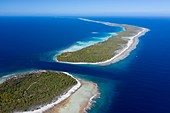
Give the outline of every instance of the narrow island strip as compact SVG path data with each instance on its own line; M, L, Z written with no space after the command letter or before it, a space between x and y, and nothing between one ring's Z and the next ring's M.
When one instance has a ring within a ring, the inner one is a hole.
M138 38L145 34L145 33L149 31L149 29L136 26L129 25L125 24L119 24L107 22L98 21L81 18L78 18L83 21L92 22L109 26L116 26L124 28L122 32L117 32L117 35L115 36L111 36L108 40L101 42L95 44L81 49L76 51L70 52L64 52L58 55L56 55L56 58L55 58L57 62L67 63L74 64L85 64L104 65L108 65L112 63L115 63L125 58L129 55L131 51L135 49L139 41L139 39Z
M71 74L64 72L49 71L43 70L40 70L36 71L28 72L26 73L17 75L10 78L0 84L1 93L0 94L0 102L1 100L0 112L5 113L11 112L18 113L40 113L47 112L52 109L57 105L58 106L63 105L61 104L73 95L77 95L72 99L72 105L74 105L74 99L78 99L79 98L84 101L80 101L76 104L84 105L85 106L79 106L79 109L74 110L74 112L69 112L72 113L82 113L88 109L86 108L90 105L87 103L91 103L91 99L93 98L97 98L99 94L97 86L97 84L88 81L82 80L79 79L72 76ZM81 97L81 92L82 94L84 88L89 90L89 92L94 92L90 94L89 93L88 97ZM68 108L69 107L74 107L69 104ZM64 112L60 112L58 113L62 113Z

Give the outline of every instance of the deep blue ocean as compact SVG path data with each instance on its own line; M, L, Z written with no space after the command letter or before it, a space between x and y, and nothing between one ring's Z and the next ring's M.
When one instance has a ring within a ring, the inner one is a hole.
M37 69L45 69L63 71L69 72L78 77L96 82L98 84L101 95L92 108L88 113L170 113L170 34L170 18L150 17L85 17L85 18L103 21L128 24L149 28L151 31L142 36L136 49L125 59L115 64L106 66L82 65L73 65L53 62L53 58L55 54L64 49L77 44L93 41L100 41L109 35L109 33L121 31L122 29L118 27L110 27L99 24L82 21L77 19L77 17L0 17L0 75L2 80L4 75Z

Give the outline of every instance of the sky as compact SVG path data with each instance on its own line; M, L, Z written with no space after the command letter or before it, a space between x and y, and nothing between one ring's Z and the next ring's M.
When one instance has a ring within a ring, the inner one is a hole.
M0 16L51 16L59 15L64 16L76 16L80 15L89 16L170 16L170 0L0 0Z

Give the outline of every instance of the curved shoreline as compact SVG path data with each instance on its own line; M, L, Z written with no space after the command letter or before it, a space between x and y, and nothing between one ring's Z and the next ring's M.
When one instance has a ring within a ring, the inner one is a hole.
M29 111L16 111L13 113L42 113L46 112L51 111L49 110L55 108L56 105L60 105L61 103L69 98L72 98L72 95L76 94L77 96L73 98L79 99L84 100L83 102L79 102L78 104L82 104L85 105L79 108L81 109L76 111L79 113L83 113L86 112L91 109L91 108L94 103L94 99L98 98L100 97L100 93L98 89L98 85L96 83L89 81L84 80L77 78L70 74L66 72L61 72L67 74L69 76L70 76L77 81L77 84L74 86L72 88L62 95L55 101L49 104L40 105L38 109L34 109ZM85 88L89 90L86 96L83 97L82 98L80 93L84 92L84 94L85 94L84 90ZM8 79L14 76L18 76L15 74L11 74L9 75L11 76L7 77L4 78ZM47 70L45 70L37 70L34 72L43 72ZM31 73L35 70L31 71L25 73ZM90 91L89 87L89 86L93 87ZM93 91L93 94L88 94L91 93L92 93ZM73 105L76 103L72 103ZM84 88L83 90L83 88L80 87L84 87ZM83 84L86 83L86 85ZM80 89L82 90L79 90ZM74 107L73 108L74 110Z
M36 110L29 111L15 112L16 113L42 113L53 107L57 104L58 104L63 101L69 97L81 87L81 84L78 79L74 77L70 74L66 72L63 72L63 73L68 75L69 76L70 76L77 81L77 84L74 86L69 90L68 90L66 94L60 96L56 101L46 105L40 107L40 109L36 109Z
M89 109L90 110L92 106L95 102L94 99L99 98L100 96L100 94L98 90L98 85L95 83L88 81L80 79L80 81L82 84L82 86L74 93L68 98L60 103L60 104L55 105L54 107L44 112L47 113L87 113Z
M86 64L99 65L103 66L118 62L118 61L122 60L127 57L130 53L131 51L135 49L139 41L139 40L138 38L142 36L147 32L151 30L144 28L142 28L142 31L141 31L137 34L135 36L129 37L121 37L124 38L130 39L129 40L127 44L126 47L125 47L122 49L117 51L121 51L120 52L110 59L109 59L105 61L92 63L88 62L68 62L58 61L57 58L55 58L56 62L71 64Z
M48 111L52 110L51 109L55 108L55 106L59 105L60 107L60 102L62 105L62 101L63 102L70 98L71 98L73 99L71 100L75 100L79 99L83 101L81 102L76 103L78 104L82 104L83 106L79 108L79 110L75 111L78 113L82 113L87 112L88 109L89 111L94 103L93 99L99 98L100 96L100 94L98 90L98 85L95 83L89 81L81 80L80 78L80 80L72 75L66 72L61 72L68 75L69 76L70 76L77 81L77 84L74 86L64 94L62 95L55 101L49 104L44 105L40 105L38 109L36 109L29 111L17 111L13 113L45 113L43 112L48 113L52 113ZM75 104L74 101L72 103L70 102L71 105L68 105L73 109L75 108L71 106L74 105ZM89 90L86 96L86 94L85 94L86 90L84 89L88 89ZM40 72L45 71L47 70L39 70L36 72ZM83 97L81 94L83 93L85 96ZM75 95L77 96L75 96L72 98L72 95ZM62 107L61 107L61 109L66 109ZM71 112L71 113L75 113L76 112ZM93 94L90 93L94 92L93 93ZM91 87L90 89L88 88ZM65 112L60 112L63 113ZM54 113L56 113L55 111ZM84 88L81 88L82 87Z

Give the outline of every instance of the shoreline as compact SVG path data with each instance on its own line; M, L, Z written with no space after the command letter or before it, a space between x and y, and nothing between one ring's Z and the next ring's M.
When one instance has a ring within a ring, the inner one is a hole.
M100 97L100 93L98 87L99 86L95 83L90 82L95 86L96 95L95 93L91 98L90 98L88 103L84 109L83 107L83 111L86 112L88 111L86 110L90 110L94 103L93 99L96 99Z
M109 32L109 34L108 32L106 36L101 36L102 38L99 37L98 40L94 40L84 41L77 41L72 45L66 48L59 51L59 55L60 53L69 52L74 52L79 50L93 45L104 41L107 41L110 37L117 36L117 33L113 32ZM78 45L81 44L81 46ZM53 60L55 58L54 56Z
M150 30L146 28L142 28L142 31L141 31L137 34L135 36L127 37L121 37L124 38L129 39L127 44L126 45L123 49L117 51L121 51L118 53L110 59L109 59L105 61L97 62L93 63L87 62L68 62L58 61L56 57L58 55L55 55L55 61L57 62L71 64L84 64L99 65L103 66L118 62L121 60L122 60L127 57L130 53L132 51L135 49L139 41L139 37L143 36L143 34L144 36L146 32L150 31ZM97 22L95 21L90 21L93 22ZM98 21L97 23L99 23Z
M37 108L29 111L16 111L13 113L42 113L46 112L44 113L49 113L50 110L54 108L56 108L54 107L63 103L63 102L70 98L75 94L78 96L74 97L76 101L77 100L81 98L82 101L83 99L83 102L79 102L78 104L83 104L83 106L78 110L76 111L79 113L83 113L88 111L89 110L90 110L94 103L94 99L98 98L100 97L100 93L98 89L98 85L96 83L89 81L77 78L70 74L66 72L61 72L68 75L69 76L70 76L77 81L77 84L67 91L57 99L51 103L42 105L41 104L37 110ZM5 76L6 79L4 81L11 78L12 77L17 77L18 74L27 73L37 73L47 71L45 70L31 70L33 71L28 71L20 73L16 73ZM85 97L80 96L82 95L77 93L88 94L84 96ZM92 87L93 87L90 91L89 88L89 86ZM86 89L88 89L89 91L85 92L87 91L83 90ZM93 92L93 94L89 94L89 93ZM88 85L84 85L84 83L87 84L88 84ZM75 103L73 102L72 104L74 105ZM82 88L80 87L84 87L84 88L85 89ZM74 109L74 108L75 107L71 108ZM71 112L74 113L76 112ZM88 99L87 97L88 95ZM62 107L61 108L62 110Z
M42 105L38 106L41 108L31 110L29 111L17 111L13 113L56 113L56 111L56 110L54 110L55 112L51 112L51 110L55 109L56 109L56 107L56 106L63 105L61 104L69 99L73 101L66 104L67 106L68 104L68 109L73 109L76 107L72 107L76 104L81 105L83 105L79 107L77 111L71 112L68 113L84 113L91 109L92 105L94 104L94 100L92 100L100 97L99 89L98 91L98 85L96 83L89 81L84 80L77 78L70 74L66 72L61 72L63 73L69 76L70 76L77 81L77 84L70 89L62 95L57 99L51 103L50 104ZM33 72L36 73L42 72L47 70L37 70L35 72L33 71L29 72L31 73ZM61 113L65 113L66 112L62 112L63 109L64 111L68 110L61 106L60 108L61 110ZM80 102L74 102L74 100L83 100ZM15 74L14 78L16 76ZM85 94L84 95L84 96L81 95ZM58 107L57 107L57 111L58 109ZM87 91L88 90L90 91Z
M65 112L74 113L87 113L87 111L91 109L92 105L94 104L94 100L92 100L100 97L100 94L98 90L98 86L97 84L90 81L82 80L79 81L82 83L82 86L74 93L68 98L60 103L60 104L55 105L54 107L44 112L47 113L67 113Z
M68 51L64 51L74 46L74 44L70 46L69 47L61 50L60 50L60 52L58 52L52 57L53 62L60 62L60 63L70 63L71 64L72 63L72 64L76 64L76 62L74 63L74 62L62 62L62 61L58 61L56 57L61 54ZM94 45L94 44L97 44L97 43L104 42L104 41L107 41L109 38L119 35L116 32L111 32L109 33L110 34L110 36L107 36L103 39L103 41L98 41L98 42L96 42L93 44L92 45L87 45L88 46L83 47L76 50L73 50L68 52L74 52L74 51L77 51L81 49ZM122 28L122 31L119 31L119 32L122 32L126 30L124 28ZM86 62L80 62L80 63L86 63ZM76 43L78 43L76 42ZM89 41L90 42L90 41ZM76 45L76 44L75 45ZM77 62L78 63L78 62Z
M68 98L81 87L81 84L79 80L72 75L66 72L61 72L68 75L69 76L70 76L77 81L77 84L74 86L63 95L60 96L56 101L46 105L42 106L40 106L40 109L36 109L36 110L29 111L15 112L16 113L42 113L48 110L56 105L60 103L66 99Z

